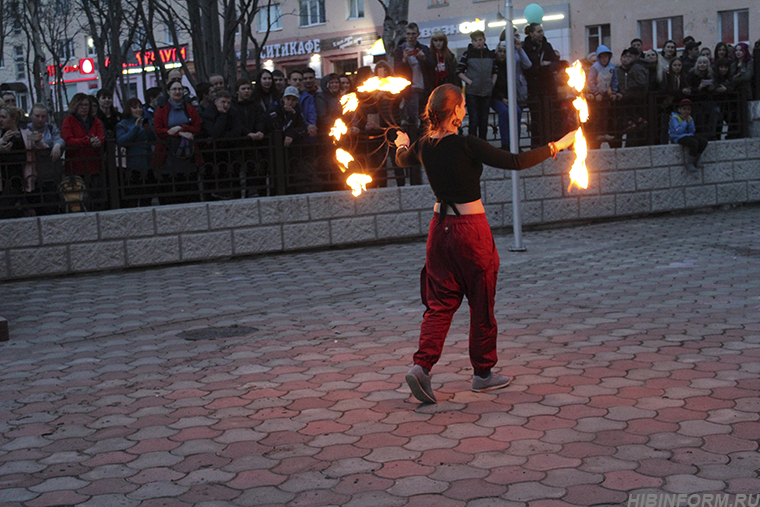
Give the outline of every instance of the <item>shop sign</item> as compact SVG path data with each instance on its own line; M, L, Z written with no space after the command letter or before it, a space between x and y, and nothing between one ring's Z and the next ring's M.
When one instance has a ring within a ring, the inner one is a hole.
M353 47L371 45L379 36L373 32L371 33L355 34L337 38L328 38L322 40L322 47L326 50L342 50Z
M282 57L295 56L317 53L321 52L320 39L311 39L313 40L291 42L287 43L267 45L262 48L260 57L264 59L270 59Z
M420 31L420 38L430 38L434 30L439 30L448 36L464 34L469 34L477 30L486 31L486 21L477 18L474 20L470 20L459 23L435 27L421 28Z

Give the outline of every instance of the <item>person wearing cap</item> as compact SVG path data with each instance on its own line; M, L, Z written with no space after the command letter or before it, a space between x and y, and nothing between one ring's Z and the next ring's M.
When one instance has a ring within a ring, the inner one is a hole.
M673 143L677 143L684 147L684 172L695 174L702 154L706 148L708 143L707 139L696 134L696 129L692 116L691 118L692 102L690 99L682 99L679 104L678 111L672 113L669 126L669 137Z
M295 86L287 86L284 91L282 98L271 105L267 111L271 128L282 129L284 136L284 146L288 147L295 141L302 139L307 132L307 125L301 113L299 103L300 91Z
M694 67L699 56L701 42L691 41L686 44L685 49L681 57L684 65L684 72L688 74Z

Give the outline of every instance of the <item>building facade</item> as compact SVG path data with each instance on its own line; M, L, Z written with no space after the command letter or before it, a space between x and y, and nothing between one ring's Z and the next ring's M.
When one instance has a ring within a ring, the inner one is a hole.
M649 0L633 4L611 0L572 0L566 2L543 5L545 35L564 58L570 61L584 57L601 43L611 47L616 60L633 38L641 38L645 49L652 47L660 48L665 40L674 39L680 47L685 36L690 35L712 49L719 40L732 44L745 41L751 45L760 37L760 13L755 0L672 0L668 2ZM359 67L371 64L385 52L378 43L382 33L384 9L378 0L282 0L260 11L255 20L253 32L261 42L269 28L269 35L261 50L262 67L286 71L307 66L314 68L318 77L330 72L352 73ZM505 2L501 0L411 0L408 18L421 28L420 42L428 45L433 29L442 29L449 39L449 47L459 56L469 44L469 33L477 29L485 31L488 46L494 48L504 27ZM93 93L100 88L94 49L86 36L66 41L64 76L66 96L70 98L76 92ZM170 66L177 65L180 57L193 58L189 45L171 45L167 28L162 26L155 29L156 34L167 42L167 46L149 54L142 54L138 49L124 71L128 78L131 94L141 97L145 89L158 84L150 69L151 58L162 58ZM0 82L17 93L20 107L29 108L28 93L29 79L25 40L18 34L11 34L6 40L0 75ZM523 9L532 1L518 0L513 3L513 17L519 30L524 29Z

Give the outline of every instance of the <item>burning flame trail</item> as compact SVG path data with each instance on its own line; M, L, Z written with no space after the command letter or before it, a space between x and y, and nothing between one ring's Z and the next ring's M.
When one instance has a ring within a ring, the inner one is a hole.
M575 146L576 158L569 174L570 178L570 183L568 188L569 193L574 185L583 189L587 189L589 177L585 162L587 155L587 144L581 125L575 133ZM579 59L572 66L566 70L568 77L568 85L576 90L580 95L573 101L573 105L579 113L581 123L587 122L589 115L588 105L582 93L586 83L586 77Z
M340 99L340 103L343 107L342 112L344 114L348 112L352 112L356 110L358 106L358 99L356 93L352 92L341 97Z
M347 134L348 130L344 122L340 119L336 119L334 126L331 129L329 135L335 137L335 139L339 141L342 135Z
M381 78L373 77L361 84L356 90L363 92L383 91L397 94L411 84L408 80L396 77ZM359 173L352 173L346 180L347 185L351 188L353 196L359 196L362 190L366 191L366 185L373 180L370 175ZM342 114L355 111L359 104L356 93L350 93L341 97L340 102L342 106ZM340 141L341 137L348 133L348 127L339 117L335 122L329 133L336 141ZM337 147L336 152L336 158L341 165L340 170L345 173L350 162L354 161L353 156L347 151Z

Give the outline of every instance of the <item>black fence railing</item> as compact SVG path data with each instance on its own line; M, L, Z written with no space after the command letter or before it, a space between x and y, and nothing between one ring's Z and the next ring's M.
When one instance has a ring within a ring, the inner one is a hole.
M328 138L308 138L285 147L283 133L277 130L262 141L252 141L248 138L196 141L191 148L166 143L156 150L157 144L119 144L108 138L104 147L91 157L75 157L73 150L65 154L66 160L52 161L50 150L35 150L31 152L0 152L0 218L7 218L157 205L294 194L347 189L346 176L335 156L336 147L343 147L354 157L347 172L366 172L374 179L367 187L399 186L422 181L419 168L407 169L395 167L393 150L384 133L343 138L337 146ZM641 103L612 102L590 103L590 120L584 127L589 147L594 150L606 142L611 147L668 144L668 121L676 106L662 95L651 94ZM694 100L693 112L698 132L712 140L746 137L750 129L746 98L735 93L706 100ZM546 99L526 104L521 118L520 149L541 145L577 128L577 114L570 101ZM491 114L488 139L500 140L496 114ZM165 162L157 163L156 151L167 152Z
M584 128L589 148L596 149L606 142L611 148L668 144L668 127L671 114L677 107L671 96L652 93L638 101L589 101L590 117ZM749 120L746 97L737 91L707 98L693 98L693 114L697 132L709 140L732 139L749 136ZM521 120L520 143L521 148L536 147L557 139L568 132L578 128L578 115L572 103L573 99L561 100L551 97L544 97L539 100L531 100L524 106ZM497 116L492 112L490 119L489 139L500 139Z

